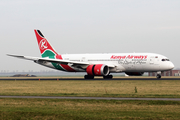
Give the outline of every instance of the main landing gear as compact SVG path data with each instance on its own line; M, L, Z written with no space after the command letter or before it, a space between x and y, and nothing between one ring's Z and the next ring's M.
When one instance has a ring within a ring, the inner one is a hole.
M161 78L161 72L157 72L156 78L159 79Z
M94 79L94 76L89 75L85 75L84 78L85 79ZM104 79L112 79L113 77L113 75L106 75L108 76L103 76Z
M112 79L113 77L113 75L106 75L108 76L103 76L104 79Z
M85 75L84 78L85 79L94 79L94 76L89 75Z

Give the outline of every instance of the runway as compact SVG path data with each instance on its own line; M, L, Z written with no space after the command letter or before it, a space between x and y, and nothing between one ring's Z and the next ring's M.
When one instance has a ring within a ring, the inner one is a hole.
M16 98L31 99L69 99L84 100L149 100L153 101L157 100L160 101L158 100L163 101L180 101L180 98L121 98L105 97L66 97L50 96L0 96L0 98Z
M0 77L0 80L80 80L84 81L86 80L82 77ZM100 77L99 78L91 79L85 79L88 80L180 80L180 77L164 77L163 79L163 77L160 79L155 78L157 77L115 77L112 79L104 79Z

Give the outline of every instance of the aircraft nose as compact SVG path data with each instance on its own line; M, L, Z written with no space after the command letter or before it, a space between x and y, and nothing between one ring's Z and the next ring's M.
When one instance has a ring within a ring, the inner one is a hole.
M174 68L174 64L171 62L170 61L169 68L172 69Z

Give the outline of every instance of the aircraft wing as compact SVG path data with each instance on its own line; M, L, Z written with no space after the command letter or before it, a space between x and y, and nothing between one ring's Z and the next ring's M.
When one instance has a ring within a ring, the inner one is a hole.
M39 62L45 62L43 61L47 62L51 62L55 63L64 64L66 65L71 64L73 66L83 66L83 69L85 66L85 68L89 65L91 64L87 62L81 62L66 60L56 59L46 58L34 57L28 56L24 56L16 55L6 54L9 56L16 57L22 59L30 60L38 63ZM108 64L110 65L107 64L108 67L115 67L115 65L112 65Z

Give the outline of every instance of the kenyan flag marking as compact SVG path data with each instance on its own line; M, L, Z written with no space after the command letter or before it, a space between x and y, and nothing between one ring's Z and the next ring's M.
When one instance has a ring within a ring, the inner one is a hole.
M49 50L45 50L42 54L42 58L47 57L51 58L52 59L56 59L57 58L58 59L62 59L61 55L58 55L53 52L54 51ZM52 62L52 64L55 68L59 70L73 72L77 72L69 66L67 65L55 63Z

